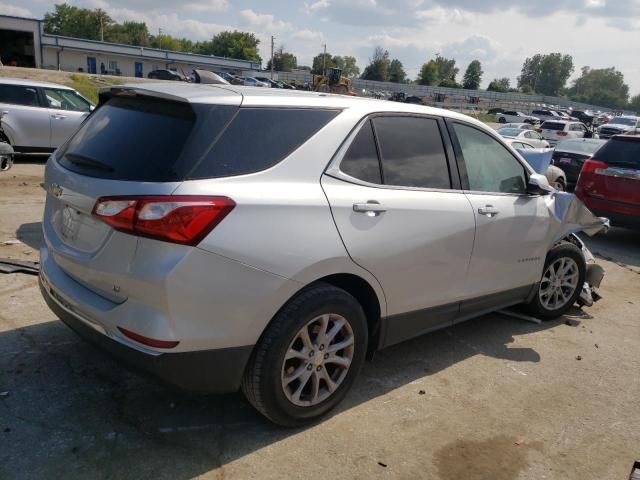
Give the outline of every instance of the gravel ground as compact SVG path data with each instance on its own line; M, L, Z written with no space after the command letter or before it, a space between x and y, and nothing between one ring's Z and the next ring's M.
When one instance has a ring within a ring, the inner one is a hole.
M40 297L35 277L21 274L0 275L0 478L152 478L156 479L219 478L404 478L509 480L514 479L627 479L634 460L640 458L640 333L638 309L640 302L640 234L617 229L589 241L606 270L602 301L585 311L574 309L566 318L537 325L493 314L383 350L366 367L346 401L329 419L307 429L287 430L272 426L251 409L240 394L217 397L187 396L132 373L80 340L54 317ZM44 195L41 187L43 165L18 163L10 172L0 173L0 256L36 260Z

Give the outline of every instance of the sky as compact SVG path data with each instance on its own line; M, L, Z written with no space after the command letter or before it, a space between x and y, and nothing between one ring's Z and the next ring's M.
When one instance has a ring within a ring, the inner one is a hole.
M296 55L299 65L310 65L313 57L322 51L325 43L330 54L355 56L361 69L367 64L376 45L388 50L391 58L399 58L411 79L416 77L422 64L437 54L455 59L460 70L459 81L470 61L477 59L482 62L484 88L494 78L509 77L514 87L524 59L536 53L562 52L573 56L577 76L582 66L597 68L615 67L623 73L633 96L640 92L640 0L311 0L305 1L265 0L187 0L179 3L174 0L74 0L67 3L83 7L104 9L117 21L133 20L146 22L152 34L160 29L165 33L197 40L207 39L224 30L235 29L254 32L261 41L260 52L265 65L270 53L270 37L274 34L276 45ZM53 2L42 0L0 0L0 14L42 18L47 11L53 11Z

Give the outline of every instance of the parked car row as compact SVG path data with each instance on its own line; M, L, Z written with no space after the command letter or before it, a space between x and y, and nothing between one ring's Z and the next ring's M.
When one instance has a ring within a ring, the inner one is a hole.
M257 77L251 76L240 76L227 72L213 72L221 78L233 85L238 85L269 88L296 89L296 87L283 81L277 80L262 76ZM153 79L189 82L194 82L193 76L189 76L171 69L159 69L153 71L148 74L148 78Z

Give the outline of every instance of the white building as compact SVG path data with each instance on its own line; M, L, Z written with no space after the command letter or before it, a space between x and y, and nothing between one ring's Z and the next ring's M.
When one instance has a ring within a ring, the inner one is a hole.
M0 15L0 59L4 65L10 65L92 73L101 73L134 77L146 77L149 72L158 69L171 69L188 73L194 68L198 68L213 71L226 71L240 74L246 71L259 71L262 65L251 61L171 51L45 34L43 20Z

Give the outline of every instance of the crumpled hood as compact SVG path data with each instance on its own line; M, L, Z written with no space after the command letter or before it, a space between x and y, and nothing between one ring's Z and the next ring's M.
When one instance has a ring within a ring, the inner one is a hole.
M595 216L574 194L563 192L555 192L545 197L545 201L552 215L552 223L550 229L550 233L551 245L570 234L582 231L590 236L594 235L602 230L606 231L611 224L607 218Z

